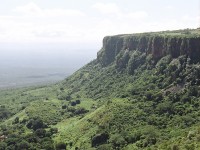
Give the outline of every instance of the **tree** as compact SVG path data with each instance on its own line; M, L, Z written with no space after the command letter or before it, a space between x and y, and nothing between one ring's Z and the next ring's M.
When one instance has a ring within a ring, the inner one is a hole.
M0 150L5 150L7 146L8 145L4 142L0 142Z
M50 128L50 132L53 134L58 133L58 128Z
M42 128L38 129L35 131L35 133L38 137L42 138L46 136L46 130L44 129L40 129Z
M115 133L117 134L111 135L111 139L110 137L109 142L111 142L114 146L115 148L119 148L124 146L126 143L126 142L124 138L121 134Z
M190 87L188 92L188 96L198 96L198 87L197 86L193 86L191 87Z
M66 109L67 107L68 106L64 105L63 104L62 109Z
M76 104L76 102L74 100L72 103L71 101L71 106L75 106Z
M57 144L56 145L56 150L65 150L66 148L66 144L62 142L61 142Z
M45 125L41 119L33 119L29 120L29 121L26 126L28 127L26 128L33 129L35 131L40 128L44 128L45 126Z
M69 100L71 100L71 96L69 95L67 95L65 99L68 101Z
M80 100L76 100L76 104L80 104Z
M108 133L103 133L95 135L92 139L92 147L98 146L99 145L104 144L108 141L109 137Z
M40 142L41 148L41 149L50 150L55 150L54 146L53 142L54 143L52 139L48 137L43 137L45 138L42 138ZM64 148L64 150L65 150L65 149Z
M41 142L43 143L41 144L43 149L48 150L55 150L54 146L52 141L43 141L45 142ZM65 150L65 149L64 148L64 150Z
M15 124L19 123L19 117L16 117L13 122Z
M17 150L26 150L30 148L30 144L26 141L24 140L19 143L17 143Z

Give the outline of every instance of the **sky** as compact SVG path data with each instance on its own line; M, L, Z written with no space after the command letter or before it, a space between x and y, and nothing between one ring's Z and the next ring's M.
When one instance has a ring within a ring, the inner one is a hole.
M25 51L36 51L39 49L49 49L56 51L60 49L68 49L68 52L77 51L87 49L94 50L96 52L101 48L103 37L107 35L142 32L169 30L189 28L196 28L200 26L200 0L122 0L2 0L0 6L0 51L22 49Z

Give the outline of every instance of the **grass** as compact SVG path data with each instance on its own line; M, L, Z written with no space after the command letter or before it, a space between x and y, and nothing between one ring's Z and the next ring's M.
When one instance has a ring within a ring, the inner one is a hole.
M120 149L124 150L141 149L147 150L162 149L184 149L191 150L200 148L200 131L199 126L200 108L200 81L199 83L200 73L199 64L194 62L190 62L188 56L181 56L177 58L167 57L156 61L150 57L138 52L138 56L134 55L135 62L139 62L139 65L135 67L132 73L128 72L129 62L120 69L116 60L106 67L102 67L97 60L92 61L65 80L53 85L0 91L0 97L2 108L2 112L7 111L11 112L10 116L1 120L1 133L6 133L12 137L14 133L21 137L16 141L29 140L25 135L29 134L38 140L38 142L28 142L39 149L45 149L44 147L46 140L50 143L54 143L54 146L61 142L68 145L66 149L109 149ZM171 31L155 33L147 33L151 36L180 36L188 38L193 35L183 33L188 31L196 36L199 32L195 30L181 30L172 32ZM25 126L33 118L40 118L48 127L42 127L42 130L35 131L31 128L29 129ZM108 139L102 143L97 143L96 147L92 147L92 142L101 135L108 134ZM50 133L52 128L58 128L58 133ZM19 117L20 123L13 123L16 117ZM73 105L71 104L80 99L80 104ZM181 87L179 90L173 91L177 86ZM47 134L41 136L42 132L47 132ZM25 119L28 120L24 123L20 122ZM8 140L6 146L11 146ZM133 56L131 51L129 57ZM119 57L119 61L124 58ZM4 125L8 125L6 130ZM132 36L130 35L121 35L124 36Z
M105 107L100 107L98 109L82 118L79 117L66 119L59 123L55 126L53 127L57 127L60 133L54 136L54 140L57 142L61 141L69 143L71 142L73 143L71 147L70 146L67 148L83 147L80 145L84 145L85 148L90 147L91 147L91 137L95 135L97 130L98 130L98 125L94 124L92 124L89 120L96 118L98 115L98 113L102 113L102 109L103 111Z

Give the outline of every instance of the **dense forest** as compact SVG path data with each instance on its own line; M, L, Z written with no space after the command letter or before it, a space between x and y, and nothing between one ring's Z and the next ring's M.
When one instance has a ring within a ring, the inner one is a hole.
M97 58L81 68L72 75L64 80L55 84L44 86L4 90L0 90L0 150L35 150L39 149L54 150L68 149L77 150L138 150L142 149L151 150L196 150L200 149L200 29L187 29L182 30L144 33L108 36L103 39L103 48L97 53Z

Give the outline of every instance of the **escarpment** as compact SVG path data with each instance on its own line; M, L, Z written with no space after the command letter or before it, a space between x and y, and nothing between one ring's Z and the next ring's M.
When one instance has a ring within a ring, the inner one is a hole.
M156 33L152 34L146 33L141 34L125 35L108 36L103 39L103 45L102 49L98 52L97 57L98 62L102 64L103 67L107 66L115 61L120 64L123 66L126 66L126 64L122 65L123 61L124 63L128 63L129 59L131 59L131 57L132 53L136 52L136 51L146 56L151 55L155 62L156 61L157 61L161 58L169 54L172 58L176 58L182 55L187 55L185 56L190 57L193 62L199 62L200 60L200 35L194 35L196 36L181 34L174 35L166 34L160 34ZM122 61L117 61L120 59L127 59Z

